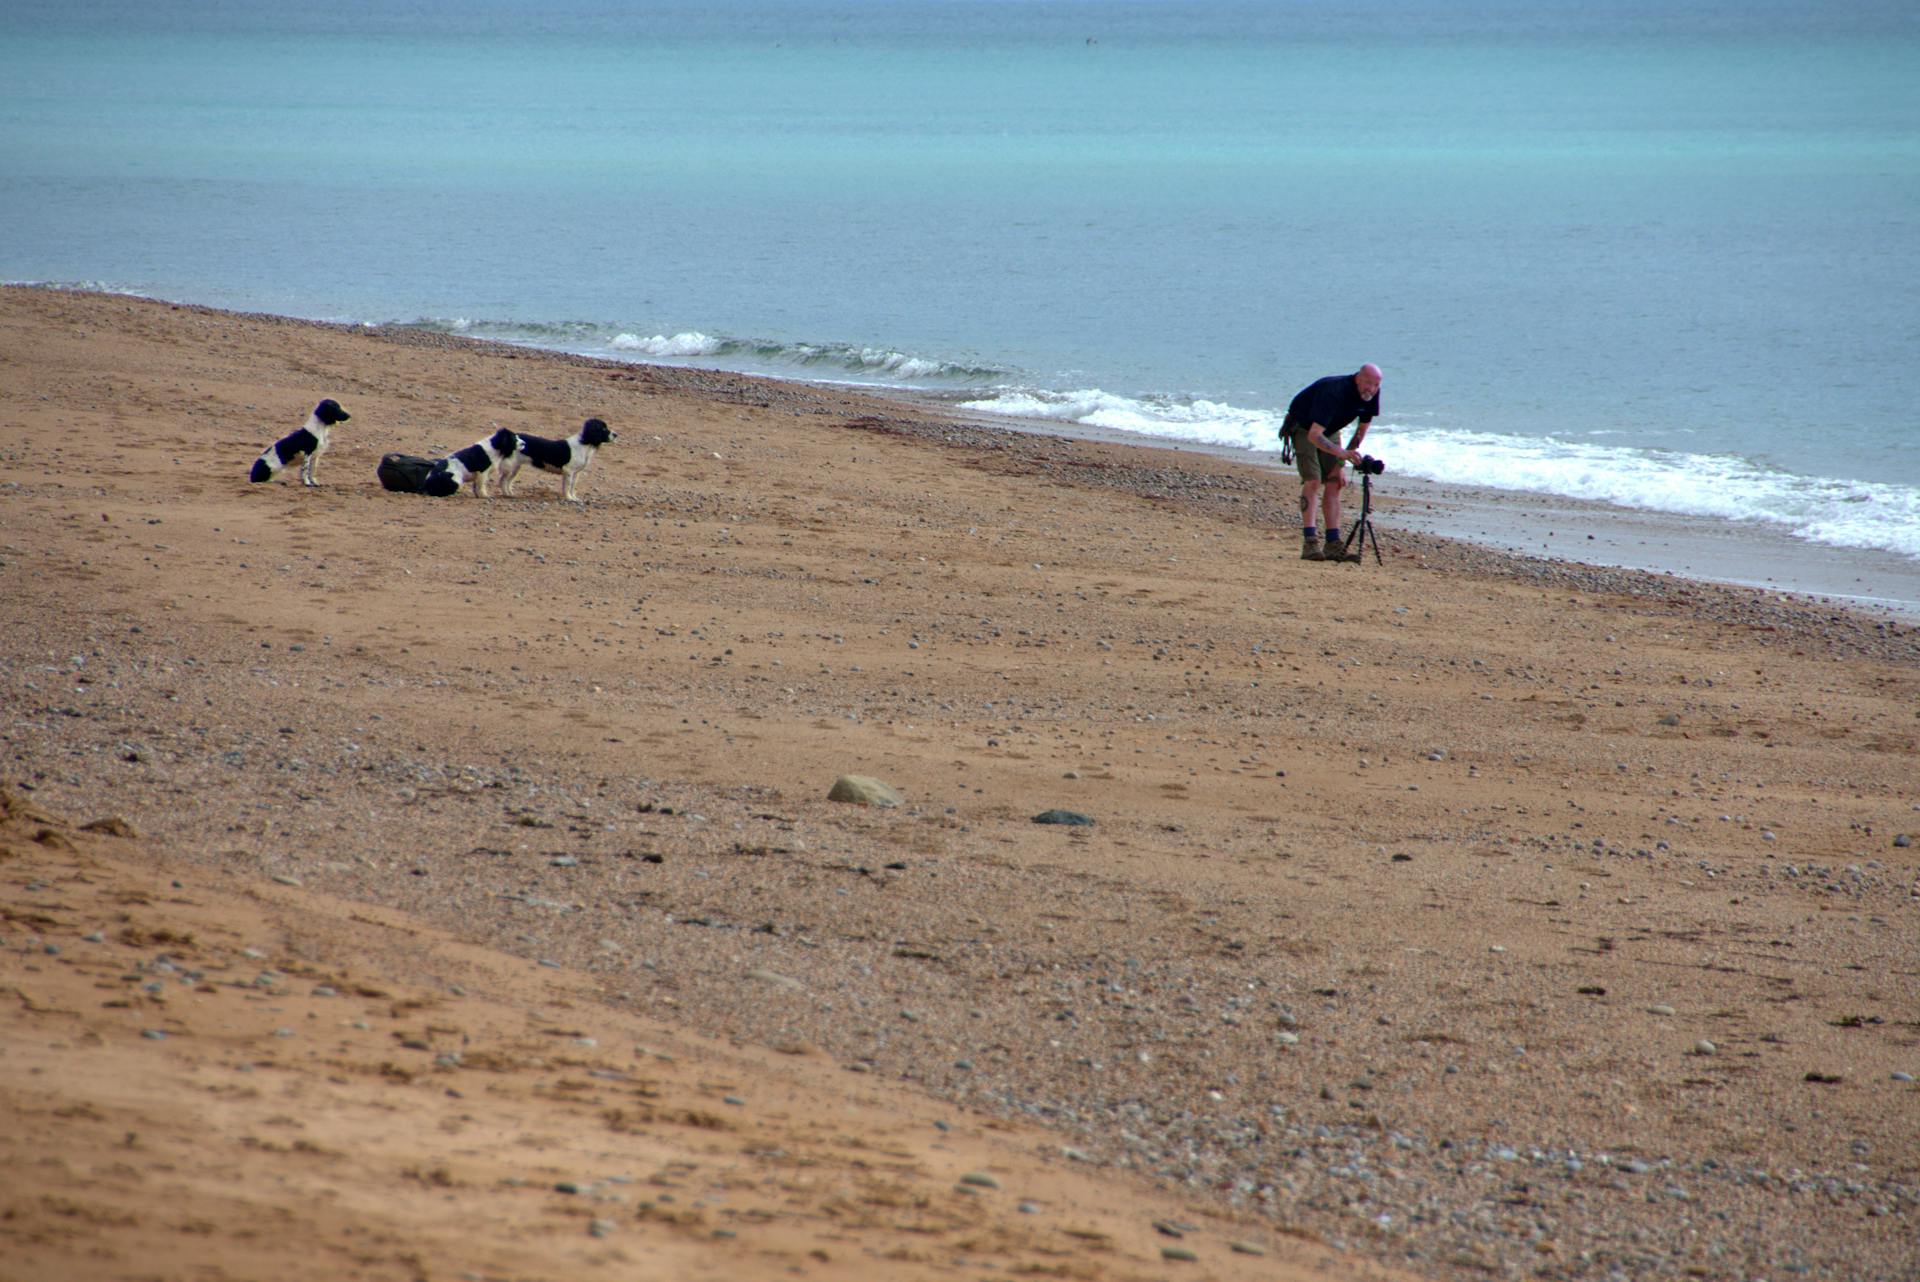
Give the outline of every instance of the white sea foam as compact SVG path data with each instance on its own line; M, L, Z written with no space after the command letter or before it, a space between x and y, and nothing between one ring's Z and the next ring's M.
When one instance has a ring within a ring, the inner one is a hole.
M629 333L621 333L609 340L608 346L616 350L634 352L657 357L678 358L712 356L720 353L725 345L722 340L697 332L682 332L670 336L662 335L642 337Z
M1393 472L1457 484L1546 493L1640 509L1768 524L1806 540L1835 546L1886 551L1920 559L1920 488L1890 483L1799 476L1741 458L1513 436L1382 421L1368 438L1366 449L1389 460ZM962 405L968 410L1027 418L1052 419L1182 441L1276 452L1281 412L1245 409L1213 402L1129 398L1093 389L1068 392L1010 390Z
M898 352L866 347L858 353L858 362L862 367L906 379L939 377L950 372L952 367L942 362L915 357Z

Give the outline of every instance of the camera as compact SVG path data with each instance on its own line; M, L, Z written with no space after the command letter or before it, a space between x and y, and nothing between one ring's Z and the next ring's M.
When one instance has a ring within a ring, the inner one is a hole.
M1363 455L1354 465L1359 473L1370 476L1377 476L1383 474L1386 469L1386 465L1384 461L1370 455Z

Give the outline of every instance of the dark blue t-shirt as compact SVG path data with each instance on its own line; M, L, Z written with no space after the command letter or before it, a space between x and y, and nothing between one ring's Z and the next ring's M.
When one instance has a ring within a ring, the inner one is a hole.
M1317 422L1329 433L1340 432L1357 418L1369 423L1381 413L1378 392L1371 399L1361 400L1354 375L1347 374L1324 377L1304 388L1293 398L1286 416L1286 430L1304 431Z

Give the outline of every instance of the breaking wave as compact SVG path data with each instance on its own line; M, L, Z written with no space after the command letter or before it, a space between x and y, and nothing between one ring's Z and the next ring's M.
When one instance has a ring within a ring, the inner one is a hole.
M618 359L637 359L665 363L712 365L742 372L952 390L1004 382L1014 373L1006 368L933 358L880 347L838 343L797 343L713 335L699 330L634 330L587 322L531 322L442 318L425 318L405 323L407 327Z

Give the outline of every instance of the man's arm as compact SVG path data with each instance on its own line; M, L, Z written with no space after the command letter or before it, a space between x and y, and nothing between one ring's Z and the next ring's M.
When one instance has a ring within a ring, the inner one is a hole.
M1371 419L1361 418L1358 423L1355 433L1350 443L1351 450L1357 454L1371 424Z
M1312 423L1307 437L1311 445L1325 453L1331 454L1350 462L1358 462L1360 456L1357 450L1352 448L1342 449L1333 446L1326 438L1322 424ZM1356 446L1365 429L1364 424L1354 440Z

